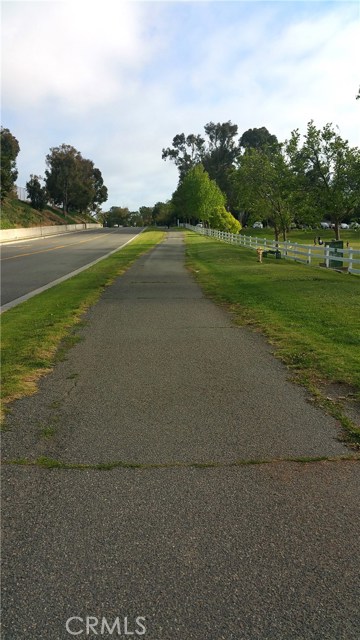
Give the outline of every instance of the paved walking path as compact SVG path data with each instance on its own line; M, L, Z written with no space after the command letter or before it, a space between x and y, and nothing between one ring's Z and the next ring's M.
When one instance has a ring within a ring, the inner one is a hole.
M359 639L360 635L359 598L359 512L360 478L358 463L340 459L351 452L339 441L337 422L310 403L305 391L289 382L287 369L274 358L263 337L232 324L230 316L206 299L184 266L184 247L180 233L169 233L165 242L142 258L106 291L98 304L89 311L87 326L81 330L82 340L41 384L38 395L15 402L3 440L3 459L50 457L67 463L92 465L109 463L138 464L140 468L93 469L44 469L28 466L4 465L2 487L4 519L3 568L4 640L51 639L94 636L115 637L102 624L120 624L122 637L147 629L144 637L150 640L234 639L245 640ZM290 463L289 458L331 456L334 462ZM244 465L248 461L271 460L270 464ZM86 635L86 617L91 624Z

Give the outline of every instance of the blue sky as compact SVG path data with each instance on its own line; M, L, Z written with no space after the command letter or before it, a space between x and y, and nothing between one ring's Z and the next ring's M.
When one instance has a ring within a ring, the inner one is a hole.
M360 101L355 100L360 81L360 2L213 1L121 2L117 0L56 2L42 0L36 1L2 1L2 125L10 129L20 142L18 186L24 186L31 173L44 175L46 155L50 148L64 143L73 145L100 169L109 191L109 201L103 205L104 210L114 205L127 206L132 210L169 199L177 186L178 172L171 162L161 160L162 148L169 146L176 133L203 133L205 123L231 121L238 125L239 136L249 128L265 126L282 141L297 127L303 134L310 118L320 127L331 121L352 146L360 146Z

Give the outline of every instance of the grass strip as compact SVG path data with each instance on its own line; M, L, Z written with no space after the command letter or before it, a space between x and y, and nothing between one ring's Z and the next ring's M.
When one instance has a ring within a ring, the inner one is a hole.
M146 230L122 249L87 270L7 311L2 316L2 381L1 394L4 412L8 403L13 400L36 392L38 379L52 369L61 350L69 347L80 339L73 332L73 328L80 325L84 312L99 299L102 292L138 258L164 239L163 231Z
M157 469L192 468L201 469L234 467L258 465L266 465L284 463L299 463L304 464L310 463L329 462L360 461L360 455L349 455L340 456L290 457L271 459L241 459L229 462L222 462L210 461L198 462L194 461L184 462L179 461L159 463L139 463L128 461L114 461L105 463L77 463L65 462L50 458L44 457L40 457L36 460L22 459L16 459L2 462L4 464L22 466L33 466L48 469L75 470L95 470L108 471L121 468L126 469L139 469L146 470Z
M261 331L276 348L275 354L293 371L296 379L313 393L315 400L340 421L352 442L360 443L360 430L345 414L340 403L327 398L323 390L330 384L344 385L344 393L355 401L360 399L360 279L355 276L307 266L284 260L268 259L258 264L255 251L231 245L187 231L186 236L187 265L207 295L230 310L236 323L250 326Z

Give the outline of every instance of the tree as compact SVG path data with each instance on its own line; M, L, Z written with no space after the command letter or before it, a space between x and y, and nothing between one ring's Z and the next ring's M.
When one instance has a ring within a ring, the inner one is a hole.
M210 226L214 229L231 233L239 233L242 227L239 221L223 206L215 206L212 212L210 222Z
M16 160L20 150L20 147L18 141L9 130L9 129L1 127L1 197L4 197L11 193L14 187L18 174L16 166Z
M178 134L173 138L172 148L162 149L162 159L171 159L179 169L179 177L181 181L189 171L197 165L202 164L212 180L215 180L220 189L225 193L230 205L230 183L229 176L235 159L239 153L239 149L235 139L238 129L237 125L229 122L219 123L209 122L204 127L206 139L199 135L191 134L186 137L184 133Z
M142 205L139 209L139 218L140 226L150 226L154 223L153 216L153 207L143 206Z
M358 209L360 205L360 152L357 147L351 148L347 140L343 140L330 123L326 124L322 129L317 129L312 120L308 124L303 146L300 145L300 135L298 130L293 131L287 146L293 169L298 176L302 183L302 187L313 210L317 212L318 217L328 216L335 226L336 239L340 239L340 223L345 219L349 219Z
M180 181L175 199L175 210L177 210L180 203L181 209L181 217L192 221L199 220L209 223L211 210L216 206L225 206L225 197L215 183L211 182L209 176L202 165L200 163L188 171L183 180Z
M257 128L249 129L242 134L239 144L241 148L248 149L252 148L255 149L276 148L279 144L276 136L269 133L266 127Z
M107 201L108 197L108 190L104 183L103 178L101 172L98 168L94 167L93 170L93 176L92 176L94 184L95 196L92 203L94 208L98 206Z
M80 152L70 145L62 144L61 146L50 149L50 153L46 157L46 163L49 168L45 171L46 177L46 186L49 193L55 204L62 205L64 213L71 209L80 213L85 212L96 211L99 205L107 200L107 189L103 182L102 176L100 170L96 168L91 160L83 158Z
M161 225L171 225L174 221L174 209L170 200L166 202L157 202L153 209L153 219L156 224Z
M104 221L107 227L112 227L115 225L127 226L130 221L130 212L127 207L113 206L108 212L104 213Z
M242 155L238 154L237 161L238 166L241 162L241 158L244 152L249 149L254 149L261 150L265 153L270 154L277 149L279 149L279 143L276 136L270 133L265 126L258 128L251 128L244 132L240 138L239 145ZM234 209L239 204L236 196L237 190L234 191L234 171L229 176L230 182L229 195ZM241 218L242 222L247 224L251 219L251 211L243 208L238 212L238 216ZM232 183L233 189L230 188ZM242 205L244 208L244 203Z
M201 162L204 151L205 140L199 135L191 134L185 137L184 133L176 135L173 139L172 146L162 150L162 159L166 160L168 158L172 160L178 168L180 179L184 178L187 172L197 164Z
M45 187L42 187L40 183L41 177L36 175L31 174L30 179L26 184L27 194L30 199L32 207L40 211L44 209L47 203L48 195Z
M62 205L64 214L68 211L71 194L76 177L76 166L82 156L75 148L70 145L63 144L58 147L51 148L49 153L46 157L46 163L49 168L45 171L46 179L46 186L50 196L56 205Z
M273 147L270 153L268 146L263 149L249 147L241 158L240 165L233 177L240 207L250 210L253 218L256 217L261 220L267 219L274 228L275 239L278 240L281 232L285 242L290 225L293 220L296 201L294 197L296 190L295 181L296 179L281 148L275 151Z
M239 148L235 138L238 132L238 126L229 121L224 123L217 123L209 122L204 128L209 141L202 162L211 179L215 180L217 184L226 196L227 203L231 205L231 197L232 193L230 185L230 178L235 159L239 156Z
M221 191L214 180L211 180L201 163L192 168L180 182L177 189L173 195L172 201L174 213L179 219L187 220L193 222L200 220L208 226L222 230L228 230L231 225L234 230L240 230L240 224L225 208L226 200L225 196Z

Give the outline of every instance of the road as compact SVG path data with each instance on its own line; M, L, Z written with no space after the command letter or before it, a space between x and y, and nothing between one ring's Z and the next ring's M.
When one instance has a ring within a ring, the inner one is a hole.
M80 232L68 233L61 235L30 240L3 245L1 251L1 306L5 305L25 295L69 274L120 247L133 238L143 229L139 228L129 228L109 229L105 228Z
M120 637L120 633L110 633L104 625L121 625L121 637L139 637L137 618L145 619L145 640L359 640L360 635L359 586L360 476L358 462L342 458L353 454L339 439L339 424L309 401L306 391L290 382L288 370L272 355L271 348L259 334L233 324L230 315L207 299L184 267L184 247L179 233L169 233L165 242L141 258L102 294L100 301L86 314L86 326L79 329L82 339L41 383L38 394L13 402L2 437L3 571L3 640L64 640L74 637ZM37 460L41 455L69 466L49 469L23 462ZM308 463L288 459L307 456ZM117 463L110 471L105 466Z

